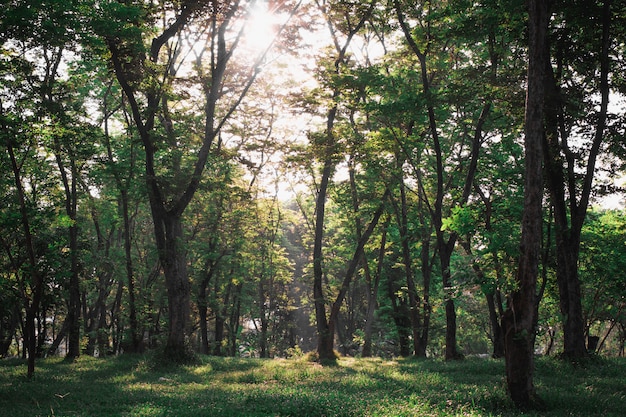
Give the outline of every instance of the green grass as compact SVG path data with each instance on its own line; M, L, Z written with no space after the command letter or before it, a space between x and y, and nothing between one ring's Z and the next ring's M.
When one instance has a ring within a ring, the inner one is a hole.
M539 358L536 365L535 382L539 395L545 402L546 409L540 412L523 414L516 412L506 395L503 361L473 359L457 362L425 360L340 359L336 366L323 366L303 360L265 360L203 357L199 365L176 368L154 368L149 357L123 356L115 358L101 359L84 357L73 363L67 363L59 359L39 360L33 380L26 379L26 368L21 360L0 360L0 415L5 416L344 416L590 416L623 416L626 409L626 359L596 359L577 366L554 359Z

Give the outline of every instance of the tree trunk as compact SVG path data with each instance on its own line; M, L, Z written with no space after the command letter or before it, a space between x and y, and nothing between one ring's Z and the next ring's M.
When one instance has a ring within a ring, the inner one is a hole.
M26 199L23 186L21 180L21 171L15 156L13 145L11 139L6 139L6 147L9 154L20 207L20 219L22 224L26 249L28 255L28 259L31 278L31 293L30 297L25 297L26 321L23 332L24 340L26 346L23 347L23 355L28 351L28 357L27 374L28 378L32 378L35 368L36 346L35 323L35 319L38 315L44 288L43 279L38 269L35 248L28 215L28 209L26 205ZM2 117L2 129L9 134L9 138L13 137L4 122L4 117Z
M258 289L259 301L260 315L260 319L259 350L259 355L261 358L265 358L269 357L268 350L268 323L266 302L265 291L263 283L263 276L261 276L259 282Z
M498 313L496 307L496 303L493 291L485 294L488 307L491 328L492 330L492 342L493 346L492 357L495 358L501 358L505 356L504 335L502 328L501 323L498 317Z
M529 0L529 56L525 122L525 176L524 205L519 265L516 280L518 286L511 296L502 321L505 334L505 364L508 390L512 400L519 409L526 409L535 405L536 397L533 380L535 329L537 310L535 296L541 245L543 181L542 162L543 117L545 57L547 53L546 42L546 35L549 17L547 0Z
M137 318L136 296L134 274L131 247L132 243L131 234L131 226L129 210L129 203L128 192L118 180L118 187L120 190L120 197L122 209L124 229L123 231L124 239L125 265L128 288L129 304L129 329L131 338L131 342L128 350L131 352L143 352L143 341L139 334L139 326Z
M9 317L4 321L0 324L1 331L0 334L0 358L3 358L7 356L10 347L14 336L16 331L19 324L19 305L16 303Z
M213 351L213 355L218 356L222 356L222 344L224 337L224 331L225 319L220 315L216 313L215 322L215 331Z
M452 251L448 244L441 244L438 249L441 266L443 288L445 293L446 330L445 339L445 360L453 360L462 359L463 355L458 351L457 340L457 335L456 312L454 300L454 294L452 293L451 278L450 263Z
M413 352L416 356L422 349L420 345L421 337L420 301L415 284L412 265L412 256L410 250L410 243L408 231L408 220L406 194L404 182L400 177L400 208L395 203L397 221L399 227L403 261L405 274L405 280L407 287L409 302L410 316L413 347Z
M79 272L78 241L77 208L77 191L78 171L74 157L71 151L67 151L69 155L70 171L71 178L68 178L64 162L61 155L61 146L59 138L54 136L54 152L64 188L65 196L65 211L71 222L69 229L70 276L67 287L69 295L67 318L68 318L68 351L66 357L71 360L80 357L81 311L80 283Z
M548 57L545 64L546 72L546 91L545 116L546 133L544 145L545 151L544 156L547 175L547 187L550 193L550 199L554 212L556 251L556 274L559 293L560 310L563 318L564 350L564 356L570 358L577 358L586 356L586 351L579 278L578 277L578 259L580 248L580 229L576 227L576 219L580 217L582 207L577 206L573 201L569 203L572 219L568 213L565 191L566 181L563 173L564 163L560 153L559 132L559 119L561 115L561 101L559 89Z
M609 83L611 37L610 28L612 23L611 12L611 1L604 1L601 14L598 20L603 30L599 47L599 86L600 102L599 109L595 117L596 123L593 142L588 153L586 171L582 179L582 186L577 197L577 186L578 176L574 171L584 162L575 160L576 156L568 146L568 133L564 128L564 105L559 86L553 72L549 55L544 57L546 94L545 113L546 126L545 163L549 174L547 183L554 211L556 229L557 263L557 282L559 287L560 305L561 313L564 319L563 329L564 335L564 356L573 359L580 358L587 355L578 268L578 261L580 250L580 236L587 210L595 171L596 160L605 134L610 90ZM565 189L569 190L569 197L565 198ZM566 165L560 152L565 153ZM565 178L564 171L568 174Z
M329 155L325 157L324 166L322 172L322 176L316 200L316 213L313 258L313 268L314 278L313 293L318 341L317 349L317 353L320 360L335 360L336 356L333 350L334 340L334 324L329 323L326 314L326 302L323 289L323 261L322 256L325 210L325 205L330 177L333 170L332 153L332 144L333 143L329 143L327 151ZM328 123L331 129L337 109L335 106L329 113L328 118ZM332 142L332 133L330 131L326 134L331 137L328 141Z
M188 329L190 308L190 283L187 272L187 265L183 240L183 232L181 216L164 214L164 217L153 216L155 223L161 223L157 227L163 227L165 231L165 240L159 249L161 263L163 268L168 298L168 314L169 322L167 339L165 349L166 356L174 360L185 360L188 355L185 336Z
M210 351L208 333L208 287L214 268L209 266L205 276L200 283L198 291L198 297L197 304L198 308L201 344L200 349L202 354L208 355Z
M241 294L243 285L241 282L235 286L235 290L233 298L233 305L230 316L229 323L229 355L233 357L237 355L237 342L239 330L239 324L241 312Z
M382 273L385 254L387 230L389 223L389 217L387 217L382 228L382 234L379 248L376 273L373 285L370 284L368 288L368 294L366 320L364 330L364 343L362 353L362 357L372 357L372 331L374 319L374 316L377 304L377 298L380 280Z
M393 277L388 275L387 278L387 294L392 306L392 315L398 336L400 356L407 357L411 355L411 349L409 345L409 341L411 332L411 324L409 308L407 302L399 298L398 295L399 288L394 283Z
M422 303L422 325L420 339L419 350L414 353L418 357L426 357L427 348L429 339L430 321L431 316L430 293L430 285L432 273L432 263L430 260L430 236L429 235L422 237L422 246L420 255L422 265L421 269L422 273L423 292Z

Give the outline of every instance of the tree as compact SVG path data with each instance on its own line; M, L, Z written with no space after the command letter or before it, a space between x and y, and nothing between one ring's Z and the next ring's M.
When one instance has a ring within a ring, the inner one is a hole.
M623 272L626 268L626 259L622 250L623 244L623 236L626 226L626 218L623 210L594 210L588 213L587 219L582 230L581 243L580 264L581 294L586 337L588 341L596 340L598 344L588 343L590 353L598 353L605 352L618 353L623 346L610 345L611 335L624 326L626 315L624 276Z
M557 270L557 277L564 336L563 355L572 359L584 357L587 353L578 267L582 230L592 194L597 161L601 151L611 139L609 108L610 83L612 58L611 49L614 42L611 35L613 28L612 1L604 1L601 6L594 4L591 8L587 2L559 5L556 15L560 22L550 39L553 52L545 57L546 75L545 134L545 163L551 204L554 210ZM581 51L585 51L582 65L574 64ZM571 31L572 26L578 27L576 34ZM583 146L576 146L574 142L582 142ZM590 20L590 15L598 17Z
M321 154L320 158L322 163L321 176L317 191L315 209L313 260L313 271L314 277L313 292L318 338L318 345L317 350L320 360L334 360L336 356L333 350L335 318L343 298L339 296L331 310L331 318L326 317L326 302L323 287L323 241L328 187L338 159L337 148L338 141L335 130L335 122L339 106L338 102L341 95L340 86L332 86L332 100L326 116L326 126L322 137L318 138ZM365 24L374 5L374 2L364 6L357 14L355 22L347 12L346 5L340 3L336 5L319 1L318 6L326 19L335 48L332 67L330 67L331 75L336 77L341 75L344 67L348 62L347 50L353 38ZM341 16L344 12L345 39L340 41L337 23L330 18L335 12Z
M44 151L51 151L56 158L61 182L65 190L66 214L69 218L68 228L69 248L72 273L68 283L70 315L70 358L80 355L80 295L79 290L76 208L78 172L75 159L71 158L71 174L64 169L65 162L60 153L60 132L71 134L70 124L80 125L74 115L66 117L73 107L67 99L67 86L62 82L61 65L69 62L68 49L75 47L77 39L76 35L79 24L75 14L76 3L72 2L62 4L52 1L39 1L32 4L13 4L2 11L3 51L8 59L3 63L19 71L7 78L8 83L3 87L2 114L6 149L10 156L19 203L31 277L32 299L27 302L27 319L25 339L29 353L29 376L33 374L36 350L35 321L38 315L44 288L44 272L37 264L41 252L35 248L35 236L30 225L33 220L27 206L35 202L29 203L25 193L27 173L23 172L24 163L15 151L22 146L17 140L24 140L25 157L33 156L27 145L36 143ZM23 111L27 112L29 122L34 125L32 129L24 130L23 115L16 116ZM7 119L8 108L14 114ZM7 111L3 108L8 105Z
M525 121L525 164L524 205L519 264L516 279L517 287L509 297L507 309L502 320L504 329L506 377L509 394L517 407L524 409L536 405L537 398L533 384L535 327L537 318L536 288L542 231L543 162L543 147L544 85L547 30L549 15L547 2L543 0L531 0L529 4L528 30L529 36L527 90Z
M212 153L220 154L222 142L219 134L246 94L262 67L268 50L263 50L246 63L245 56L236 54L247 22L251 15L254 2L220 2L202 3L186 1L179 4L165 4L158 7L113 3L102 9L103 15L94 21L98 33L103 38L110 53L111 64L130 106L133 121L145 151L146 182L158 251L167 286L169 327L165 350L167 356L175 360L183 360L187 357L185 339L189 324L190 300L190 284L185 257L183 215L201 184L207 160ZM144 50L144 42L153 30L150 23L161 17L164 23L158 34L149 41L149 50ZM281 12L293 13L297 5L281 4ZM194 106L188 102L190 97L199 97L202 101ZM198 107L204 110L200 117L193 113ZM184 61L188 54L193 55L194 61Z
M457 348L456 321L451 266L450 262L458 237L456 232L447 233L442 226L448 210L468 203L477 170L480 150L484 140L486 125L490 115L493 98L487 85L494 82L499 66L499 52L491 45L487 44L486 66L477 71L470 65L462 41L449 42L445 34L438 32L442 27L437 24L436 18L445 14L448 9L441 10L429 3L415 8L409 8L399 1L393 1L393 7L408 48L418 61L420 86L419 103L427 114L426 126L413 124L408 134L431 139L434 158L433 189L420 191L430 216L436 237L436 250L438 255L444 289L449 292L445 302L446 316L446 359L461 358ZM456 91L454 83L446 86L437 66L448 64L442 72L453 74L458 67L460 75L466 72L478 77L483 72L489 74L484 86L467 85L464 90ZM409 17L425 21L415 28L411 28L406 15L411 10ZM478 99L464 96L468 89L478 91ZM425 177L422 173L417 182L421 188L425 186ZM457 178L449 173L461 172ZM435 52L434 47L441 47L441 51ZM457 133L461 140L453 140ZM449 52L450 60L446 63L446 58ZM416 161L411 161L418 171ZM491 40L496 35L489 33ZM488 28L493 30L493 23Z

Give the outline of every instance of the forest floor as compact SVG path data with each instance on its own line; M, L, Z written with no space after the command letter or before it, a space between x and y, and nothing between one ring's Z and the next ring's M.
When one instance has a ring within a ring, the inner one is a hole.
M624 416L626 412L626 359L609 359L595 358L577 366L551 358L538 358L536 363L535 384L539 395L545 402L545 409L523 414L516 411L507 397L503 361L479 358L453 362L408 359L394 360L341 358L336 365L324 366L303 359L273 360L202 357L197 365L174 368L155 367L148 356L125 355L114 358L99 358L83 357L72 363L56 358L39 360L34 378L27 380L25 362L14 359L0 360L0 415L9 417L35 416L272 416Z

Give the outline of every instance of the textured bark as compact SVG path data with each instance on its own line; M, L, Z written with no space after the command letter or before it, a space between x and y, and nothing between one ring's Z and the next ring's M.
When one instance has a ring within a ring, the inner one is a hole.
M505 333L505 353L506 373L508 390L512 400L519 409L526 409L535 405L536 396L533 382L535 327L537 311L535 297L541 241L543 182L542 162L543 116L545 55L546 55L546 36L548 21L548 6L546 0L529 0L529 56L525 122L525 176L524 205L519 265L516 279L517 287L510 297L503 319L503 326Z
M162 253L160 257L164 273L168 299L168 315L169 321L168 334L165 349L166 356L176 360L183 360L187 356L185 335L189 325L190 301L190 283L187 272L187 265L185 251L182 247L183 235L182 222L180 216L169 216L159 217L153 215L153 220L162 222L165 230L166 238L164 248L158 248Z
M586 171L582 179L582 186L577 197L578 177L574 170L583 161L576 161L577 156L568 146L569 134L565 128L565 104L549 56L544 57L546 70L545 85L546 93L545 114L546 135L545 146L545 164L548 175L547 185L554 212L557 255L557 278L560 300L560 308L564 321L563 325L564 341L563 352L565 357L574 359L583 357L587 355L578 266L581 233L589 203L596 162L606 129L609 95L610 47L611 43L610 28L612 23L611 14L611 1L604 1L599 22L602 28L602 34L599 47L600 53L599 91L601 100L596 119L594 138L587 157ZM562 66L561 60L566 51L558 51L557 56L557 66Z

